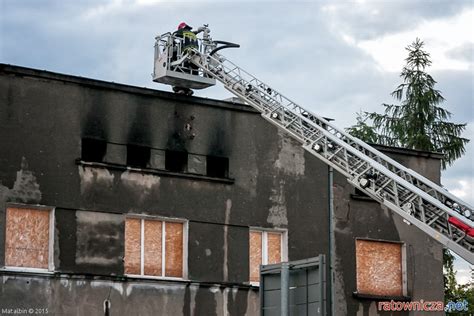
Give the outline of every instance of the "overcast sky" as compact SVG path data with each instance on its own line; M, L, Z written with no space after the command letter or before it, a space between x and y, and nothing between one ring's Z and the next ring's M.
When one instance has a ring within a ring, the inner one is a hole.
M0 0L0 62L169 91L170 87L153 83L151 79L154 37L159 34L175 30L180 21L184 21L196 28L205 23L210 25L212 38L239 43L242 48L222 51L228 58L301 105L323 116L334 118L338 126L347 127L355 123L355 113L361 111L383 111L381 104L395 102L389 95L401 81L399 75L407 55L405 47L418 37L425 42L425 49L431 54L433 65L429 70L446 100L444 107L453 113L452 122L468 123L464 137L474 139L474 4L472 0L455 0L305 1L198 1L124 0L106 1L92 0L74 1ZM442 182L449 190L474 205L474 140L467 147L467 154L442 173ZM196 95L220 99L232 96L219 84L214 87L196 92ZM465 264L458 273L466 280L467 276Z

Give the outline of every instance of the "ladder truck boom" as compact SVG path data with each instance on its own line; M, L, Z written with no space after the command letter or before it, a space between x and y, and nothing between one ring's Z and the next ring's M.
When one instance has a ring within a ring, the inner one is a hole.
M304 149L344 175L351 184L372 198L401 216L408 223L417 227L452 250L471 264L474 264L473 248L474 244L474 214L473 207L453 195L443 188L410 169L404 166L362 141L352 136L320 116L305 109L289 99L279 92L219 54L220 44L230 47L239 47L233 43L212 40L207 31L199 46L178 57L189 62L199 69L199 75L193 75L207 81L216 80L222 83L226 89L260 112L263 118L286 132L299 142ZM170 52L172 46L181 44L168 32L157 39L157 43L168 43L163 47L155 50L155 74L156 68L157 52ZM167 53L169 63L159 66L174 70L172 61ZM166 78L155 77L155 81L164 82Z

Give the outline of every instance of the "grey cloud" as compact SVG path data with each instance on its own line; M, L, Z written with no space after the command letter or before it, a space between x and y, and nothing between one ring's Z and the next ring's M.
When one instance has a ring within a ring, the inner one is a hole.
M359 40L368 40L390 34L413 29L421 23L427 20L444 18L455 15L464 9L472 7L472 2L468 0L454 1L447 0L425 1L412 1L408 0L394 1L377 1L372 0L361 3L349 2L336 2L336 10L332 12L328 12L328 15L333 17L337 28Z
M470 42L471 43L466 43L451 50L446 53L449 57L463 61L466 61L472 64L474 61L474 43Z
M460 179L467 178L472 178L474 175L473 171L474 165L474 155L472 154L474 151L474 121L467 122L468 123L464 137L472 140L467 144L466 149L467 154L455 161L453 165L447 168L442 174L443 178L445 178L447 182L450 181L456 181ZM470 197L474 199L474 196Z
M132 84L139 84L142 76L149 80L150 67L143 67L145 61L152 66L153 42L156 31L160 25L156 20L156 12L143 7L138 10L134 7L125 5L111 10L106 14L100 14L86 18L86 14L92 10L107 4L106 2L81 2L74 5L69 2L42 2L41 6L15 5L10 2L4 7L2 22L2 38L3 46L1 56L2 62L10 63L108 80L119 81ZM164 7L163 11L176 11L180 8L168 8Z
M443 71L432 72L432 76L437 82L436 88L441 91L441 92L446 101L441 105L453 114L451 120L458 123L464 123L474 120L474 91L473 93L474 79L472 70L458 71L453 70L449 71ZM467 138L472 138L472 136Z
M442 174L442 184L450 184L452 185L460 180L467 180L472 179L473 171L474 157L470 154L469 154L462 157L455 161L453 165L447 168ZM467 151L468 153L472 152L474 149L472 145L467 145ZM470 196L472 202L474 197L474 196Z

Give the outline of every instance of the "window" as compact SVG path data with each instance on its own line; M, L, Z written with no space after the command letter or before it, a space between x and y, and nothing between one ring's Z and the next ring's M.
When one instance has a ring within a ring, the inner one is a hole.
M178 151L166 150L165 155L165 169L169 171L176 172L187 172L188 156L187 152L183 151Z
M275 264L287 260L286 255L286 250L285 233L281 231L267 231L251 230L249 238L249 258L250 282L259 282L259 269L261 264Z
M96 162L102 162L106 153L107 143L103 140L94 139L88 138L83 138L81 146L81 158L83 161Z
M132 167L141 168L147 168L148 164L150 160L150 153L151 151L149 147L134 145L129 144L128 146L127 144L127 165Z
M49 270L53 270L53 249L52 245L53 235L53 211L49 209L14 207L8 207L6 210L6 215L5 266L9 267L18 268Z
M404 256L404 246L402 243L379 241L356 239L356 265L357 293L362 294L378 296L402 296L406 294L403 286L405 278L403 268Z
M228 158L224 157L211 156L207 156L206 159L206 175L212 177L227 178L228 176L229 162Z
M184 222L142 219L136 218L127 218L125 225L125 274L135 275L180 278L185 278L186 238L186 223Z

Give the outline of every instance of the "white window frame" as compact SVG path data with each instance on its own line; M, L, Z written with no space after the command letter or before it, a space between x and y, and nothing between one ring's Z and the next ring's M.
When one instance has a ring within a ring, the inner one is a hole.
M354 239L356 244L357 240L368 241L385 243L400 244L401 246L401 257L402 281L402 294L406 297L408 292L407 287L407 258L406 243L402 241L396 241L380 239L366 238L362 238L358 237ZM357 275L357 270L358 268L356 264L356 266L356 273ZM358 287L357 280L356 281L356 288ZM357 258L357 253L355 250L355 255Z
M40 273L53 274L55 269L54 262L54 241L55 231L54 233L55 225L55 207L46 206L42 205L31 205L25 204L7 203L5 210L5 229L4 233L5 239L5 247L4 252L6 249L6 240L7 220L6 222L7 210L8 208L29 209L29 210L48 211L49 213L49 225L48 248L48 268L46 269L42 268L26 267L9 266L5 265L2 270L12 271L19 272L23 272Z
M281 262L288 262L288 229L271 228L249 227L249 237L251 232L262 233L262 242L261 246L262 252L262 260L261 265L265 265L268 264L268 233L277 233L281 234ZM250 285L259 286L260 282L249 281ZM250 254L250 247L249 249L249 256Z
M132 214L125 217L125 220L130 219L136 219L140 220L140 274L125 274L125 275L137 278L155 279L178 280L188 280L188 233L189 221L184 219L178 218L163 217L140 215L136 215ZM144 222L147 220L161 221L162 223L162 276L157 276L143 274L145 269L144 259L144 253L145 249L144 244L145 235ZM183 269L182 273L182 277L173 277L165 276L166 265L166 222L183 223L183 259L182 265ZM125 233L123 238L126 238ZM125 249L125 242L124 247Z

